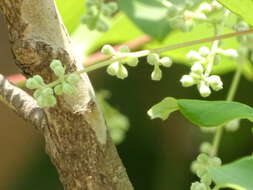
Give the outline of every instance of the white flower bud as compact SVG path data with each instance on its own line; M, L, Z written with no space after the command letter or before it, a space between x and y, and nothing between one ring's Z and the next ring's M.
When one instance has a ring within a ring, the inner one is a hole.
M183 87L189 87L195 84L195 81L192 76L188 75L183 75L181 79L180 80L181 83Z
M158 54L154 53L150 54L147 56L147 61L150 65L154 65L159 64L160 59Z
M201 82L199 86L198 87L199 92L202 97L208 97L211 93L211 91L208 85L205 84L205 82Z
M210 49L208 47L204 46L200 48L198 52L199 52L200 55L205 57L209 55L210 53Z
M215 0L211 2L212 7L216 9L218 9L222 8L222 5Z
M207 13L212 11L212 6L208 3L204 2L206 3L201 3L198 10L201 12L206 12Z
M102 48L101 52L106 55L111 55L115 54L115 52L114 48L110 45L104 45Z
M128 65L133 67L137 66L139 61L138 58L134 57L135 58L130 58L127 62Z
M194 50L192 50L186 55L188 59L195 60L201 60L204 58L199 54L200 53Z
M198 182L194 182L196 183L192 183L191 188L190 190L208 190L208 189L205 184Z
M160 62L162 66L167 67L171 67L172 63L172 60L168 57L164 57L160 59Z
M220 77L216 75L213 75L207 78L208 85L209 84L213 90L218 91L222 89L223 88L223 84Z
M152 80L156 81L160 81L162 77L162 72L160 68L158 67L160 66L155 66L155 67L152 73L151 72L151 76Z
M119 69L116 75L117 77L121 79L125 79L128 75L128 72L126 68L121 64L119 65Z
M239 119L235 119L230 121L225 125L226 130L233 132L237 130L238 130L238 129L240 126L240 120Z
M194 17L195 19L202 20L206 20L207 18L207 16L203 13L199 13L201 12L197 13L196 13Z
M212 149L212 145L208 142L203 142L200 146L200 152L208 154L210 153Z
M111 64L107 67L107 73L110 75L114 76L118 73L120 65L120 63L119 62L115 62Z
M210 186L212 182L212 181L211 177L207 174L201 177L201 183L205 184L206 186Z
M201 63L197 62L195 63L194 64L191 68L191 71L197 74L202 74L204 70L204 69Z
M238 56L238 52L234 49L226 49L228 50L224 50L224 55L235 58L239 57Z

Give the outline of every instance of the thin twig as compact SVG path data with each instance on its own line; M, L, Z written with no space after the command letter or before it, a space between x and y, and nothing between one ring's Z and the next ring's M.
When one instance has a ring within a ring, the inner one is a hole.
M4 76L0 74L0 99L3 102L20 116L25 120L31 122L36 129L40 130L47 125L47 123L44 111L39 107L34 99L27 93L21 89L10 83Z

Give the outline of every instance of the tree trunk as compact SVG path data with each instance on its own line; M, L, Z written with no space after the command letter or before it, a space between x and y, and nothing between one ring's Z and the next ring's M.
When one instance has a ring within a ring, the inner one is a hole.
M58 97L58 105L52 108L44 109L47 121L47 124L41 131L45 138L46 150L57 170L65 190L129 190L133 189L128 177L109 135L102 115L95 100L95 96L92 87L86 74L82 74L82 79L78 85L78 95L74 97L64 96ZM31 76L37 74L41 75L47 83L53 81L55 77L49 67L50 62L54 59L59 59L66 67L68 72L82 69L82 64L77 62L71 51L71 43L67 32L59 16L53 0L0 0L0 8L8 26L10 41L15 61L18 66L26 76Z

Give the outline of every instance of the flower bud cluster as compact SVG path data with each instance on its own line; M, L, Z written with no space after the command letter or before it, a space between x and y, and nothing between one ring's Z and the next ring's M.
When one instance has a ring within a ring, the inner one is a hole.
M186 0L184 4L174 4L169 1L163 1L164 6L166 6L168 10L167 11L168 19L170 26L174 29L179 29L185 32L191 31L195 23L195 21L208 21L207 13L208 14L219 10L223 7L216 1L213 1L209 3L205 2L200 4L198 8L193 11L189 10L193 9L196 3L193 1L187 1Z
M157 81L161 80L162 76L162 69L161 71L160 66L166 67L168 68L172 66L172 60L168 57L166 57L160 58L158 54L154 53L152 53L147 56L147 61L150 65L154 66L154 69L151 74L151 78L152 80Z
M200 182L198 182L192 183L191 188L191 190L211 190L210 186L212 183L212 179L208 171L208 168L213 166L216 167L221 166L222 163L220 158L216 157L211 157L204 153L202 153L197 157L196 161L193 162L191 168L192 172L196 174L200 179Z
M76 88L74 87L78 82L80 80L80 76L78 74L74 73L68 74L70 75L65 75L65 69L62 64L61 61L57 60L53 60L50 65L50 67L54 73L59 79L59 81L54 87L53 83L47 84L46 85L42 77L38 75L36 75L26 81L26 86L27 88L35 90L35 91L33 95L37 101L38 105L41 107L51 107L55 105L57 103L55 95L61 95L63 94L72 95L76 92Z
M118 6L116 2L112 2L104 3L103 0L87 0L86 3L86 7L87 11L85 15L82 18L82 22L85 23L90 30L95 30L95 29L101 32L104 32L108 30L109 28L109 23L108 25L109 20L112 16L118 9Z
M210 49L207 47L201 47L198 52L193 50L188 53L187 56L189 59L194 60L194 62L191 68L191 71L189 75L183 75L180 81L183 87L189 87L195 85L197 85L199 92L202 97L208 97L211 93L211 91L210 86L213 90L217 91L222 89L223 88L223 84L219 76L215 75L210 76L205 74L205 70L207 65L208 59L207 61L208 56L210 53Z
M186 75L183 75L179 82L181 82L183 87L189 87L195 85L197 85L199 92L202 97L208 97L211 93L211 89L215 91L219 91L223 88L223 84L219 76L215 75L210 76L208 72L206 72L209 62L209 57L211 53L210 49L208 47L204 46L205 47L201 47L198 51L191 50L187 55L187 58L194 61L191 70L190 74ZM233 58L237 58L238 54L236 50L232 49L228 49L224 50L224 49L217 48L215 52L211 52L219 55L227 56Z
M129 47L124 45L119 48L119 51L116 51L112 46L108 45L104 45L101 51L103 54L112 56L112 59L122 58L122 61L116 61L111 64L107 67L107 73L110 75L115 76L120 79L124 79L128 76L128 72L126 67L123 65L125 64L132 67L136 67L138 65L138 61L139 61L137 57L133 57L129 54L130 52L130 51Z

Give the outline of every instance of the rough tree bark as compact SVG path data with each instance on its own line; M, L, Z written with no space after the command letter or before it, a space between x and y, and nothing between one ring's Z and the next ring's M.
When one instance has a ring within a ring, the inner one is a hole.
M108 133L104 119L97 105L92 87L87 76L84 74L81 81L78 85L78 95L75 97L64 96L58 98L58 104L54 108L44 109L46 117L47 123L41 130L45 138L46 150L57 170L65 190L129 190L133 189L126 172ZM83 65L77 62L71 51L71 43L68 35L58 13L53 0L0 0L0 8L8 27L10 41L15 61L18 66L27 77L37 74L42 75L47 83L55 79L53 73L49 70L49 65L52 59L59 59L66 67L68 72L82 69Z

